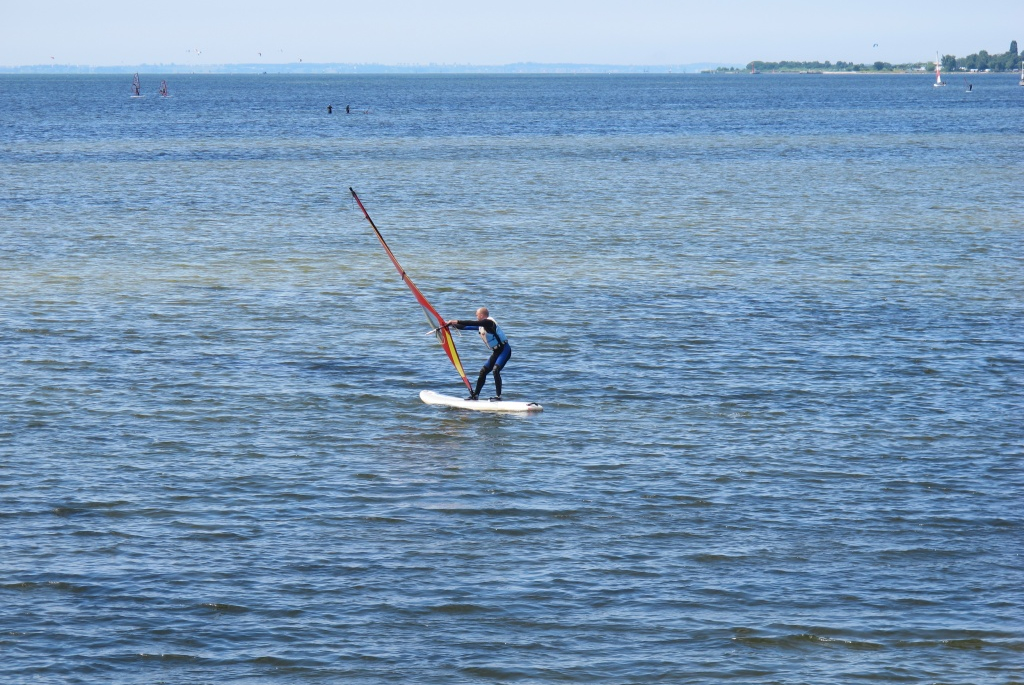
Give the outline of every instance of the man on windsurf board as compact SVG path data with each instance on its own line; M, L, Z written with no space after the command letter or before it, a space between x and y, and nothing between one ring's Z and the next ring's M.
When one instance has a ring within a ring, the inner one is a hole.
M480 307L476 312L476 320L450 320L445 322L446 327L454 326L461 330L477 330L484 343L491 351L491 355L481 370L474 389L468 400L477 400L486 380L487 374L493 371L496 397L492 398L496 401L501 401L502 381L500 372L511 356L511 348L507 337L494 319L490 317L487 307Z

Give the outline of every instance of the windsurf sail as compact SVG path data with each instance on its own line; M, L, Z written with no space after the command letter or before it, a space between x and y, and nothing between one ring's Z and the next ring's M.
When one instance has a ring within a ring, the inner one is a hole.
M423 310L436 338L439 342L467 388L472 392L473 388L463 368L453 339L449 330L445 325L445 320L430 303L409 277L389 247L353 188L350 188L351 195L363 213L391 261L400 274L403 281L411 291Z
M133 97L141 97L140 86L140 81L138 73L134 73L132 88Z
M160 89L159 94L164 97L168 97L169 95L166 80L162 80Z

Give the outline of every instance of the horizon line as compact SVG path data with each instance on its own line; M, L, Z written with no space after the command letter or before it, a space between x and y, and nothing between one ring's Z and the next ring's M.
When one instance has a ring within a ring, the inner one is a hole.
M565 70L616 70L634 72L664 72L681 71L685 73L721 67L745 68L746 64L719 62L699 62L672 64L639 64L544 62L523 61L500 64L447 63L397 63L391 64L375 62L301 62L273 63L241 62L213 64L147 63L128 65L58 64L0 65L0 73L25 72L129 73L135 71L171 70L162 73L219 72L235 70L245 73L260 72L270 70L283 70L295 72L326 71L330 73L409 72L442 71L506 72Z

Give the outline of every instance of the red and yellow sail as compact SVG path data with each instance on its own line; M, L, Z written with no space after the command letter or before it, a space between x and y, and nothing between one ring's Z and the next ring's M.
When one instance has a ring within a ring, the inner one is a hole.
M350 192L366 218L391 261L400 274L403 281L411 291L422 308L435 335L453 365L459 374L467 388L472 392L473 388L463 369L455 344L450 332L445 325L445 320L430 303L409 277L398 261L369 215L355 191L350 187Z

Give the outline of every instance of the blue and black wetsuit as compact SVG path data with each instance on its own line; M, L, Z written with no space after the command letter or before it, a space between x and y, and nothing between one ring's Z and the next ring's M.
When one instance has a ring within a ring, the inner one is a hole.
M511 347L505 334L493 318L487 318L480 320L456 320L455 325L459 329L477 330L486 345L492 352L488 360L481 369L473 394L474 398L478 396L484 385L487 374L493 370L496 396L501 397L502 383L500 372L511 356Z

